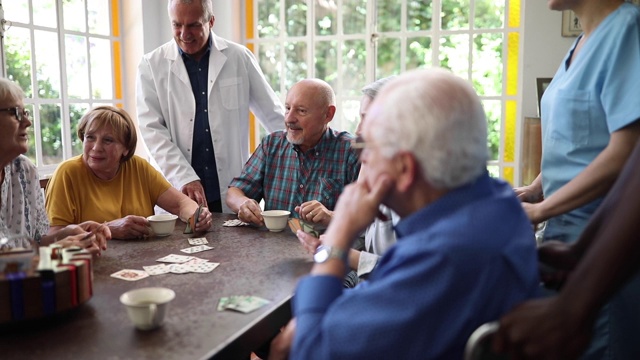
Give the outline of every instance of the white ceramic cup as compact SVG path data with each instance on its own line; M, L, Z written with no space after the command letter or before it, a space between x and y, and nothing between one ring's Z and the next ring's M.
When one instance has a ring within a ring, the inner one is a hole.
M158 214L156 215L148 216L147 219L153 232L157 236L168 236L173 232L175 225L176 220L178 216L171 214Z
M284 210L268 210L261 213L263 217L265 225L269 231L274 232L279 232L283 230L287 227L287 222L289 218L290 211Z
M175 296L175 292L171 289L159 287L148 287L128 291L120 296L120 300L126 307L127 312L130 319L136 328L142 330L149 330L157 328L162 325L169 302L173 300Z

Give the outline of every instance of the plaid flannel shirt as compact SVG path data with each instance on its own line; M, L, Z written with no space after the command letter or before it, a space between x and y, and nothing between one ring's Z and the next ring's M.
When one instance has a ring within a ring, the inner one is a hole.
M292 216L298 217L294 210L296 206L308 201L317 200L330 210L334 208L338 197L345 186L357 179L360 168L357 154L350 144L353 136L347 132L341 132L328 128L318 144L304 153L298 146L291 144L286 138L286 132L280 131L267 135L245 165L240 176L233 179L229 186L238 188L244 192L246 196L257 201L265 199L265 210L275 209L291 211Z

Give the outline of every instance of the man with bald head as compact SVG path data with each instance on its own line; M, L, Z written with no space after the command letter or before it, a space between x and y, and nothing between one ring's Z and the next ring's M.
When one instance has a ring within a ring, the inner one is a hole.
M241 175L231 181L226 198L226 203L232 211L237 212L239 220L258 225L264 225L259 201L264 199L264 210L276 209L289 211L306 221L319 224L326 224L331 217L331 213L339 195L345 186L357 179L360 168L356 152L350 145L353 138L349 133L333 130L329 126L336 110L334 93L330 85L320 79L305 79L297 83L288 91L285 104L285 131L275 132L265 137L262 142L244 166Z
M490 177L486 169L488 155L486 118L479 98L468 82L442 69L409 71L384 86L368 110L367 119L362 128L363 150L360 158L366 170L357 182L347 186L337 202L334 216L314 257L316 263L308 276L299 281L293 301L294 319L271 345L272 358L277 359L291 347L290 359L462 359L466 341L474 330L483 323L497 319L522 300L536 296L539 283L534 235L527 217L509 184ZM377 215L381 203L395 211L401 219L396 226L397 243L387 250L367 280L353 289L344 290L341 282L347 267L346 255L352 243Z

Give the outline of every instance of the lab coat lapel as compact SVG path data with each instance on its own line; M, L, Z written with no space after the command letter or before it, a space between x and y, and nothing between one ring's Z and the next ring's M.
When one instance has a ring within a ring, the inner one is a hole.
M216 82L218 76L222 69L227 59L227 58L222 51L227 48L226 41L218 37L212 32L211 34L212 38L212 45L209 63L209 74L208 95L210 98L214 83Z

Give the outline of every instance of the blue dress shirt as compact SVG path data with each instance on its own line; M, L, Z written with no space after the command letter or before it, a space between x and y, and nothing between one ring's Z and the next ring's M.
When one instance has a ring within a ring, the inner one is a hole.
M472 183L450 192L435 202L404 218L397 225L398 242L386 252L368 280L354 289L342 289L342 279L331 276L307 276L299 283L294 299L294 313L298 322L291 355L292 359L461 359L467 338L480 324L497 319L521 301L538 295L538 277L536 248L532 228L509 184L490 178L486 173Z

